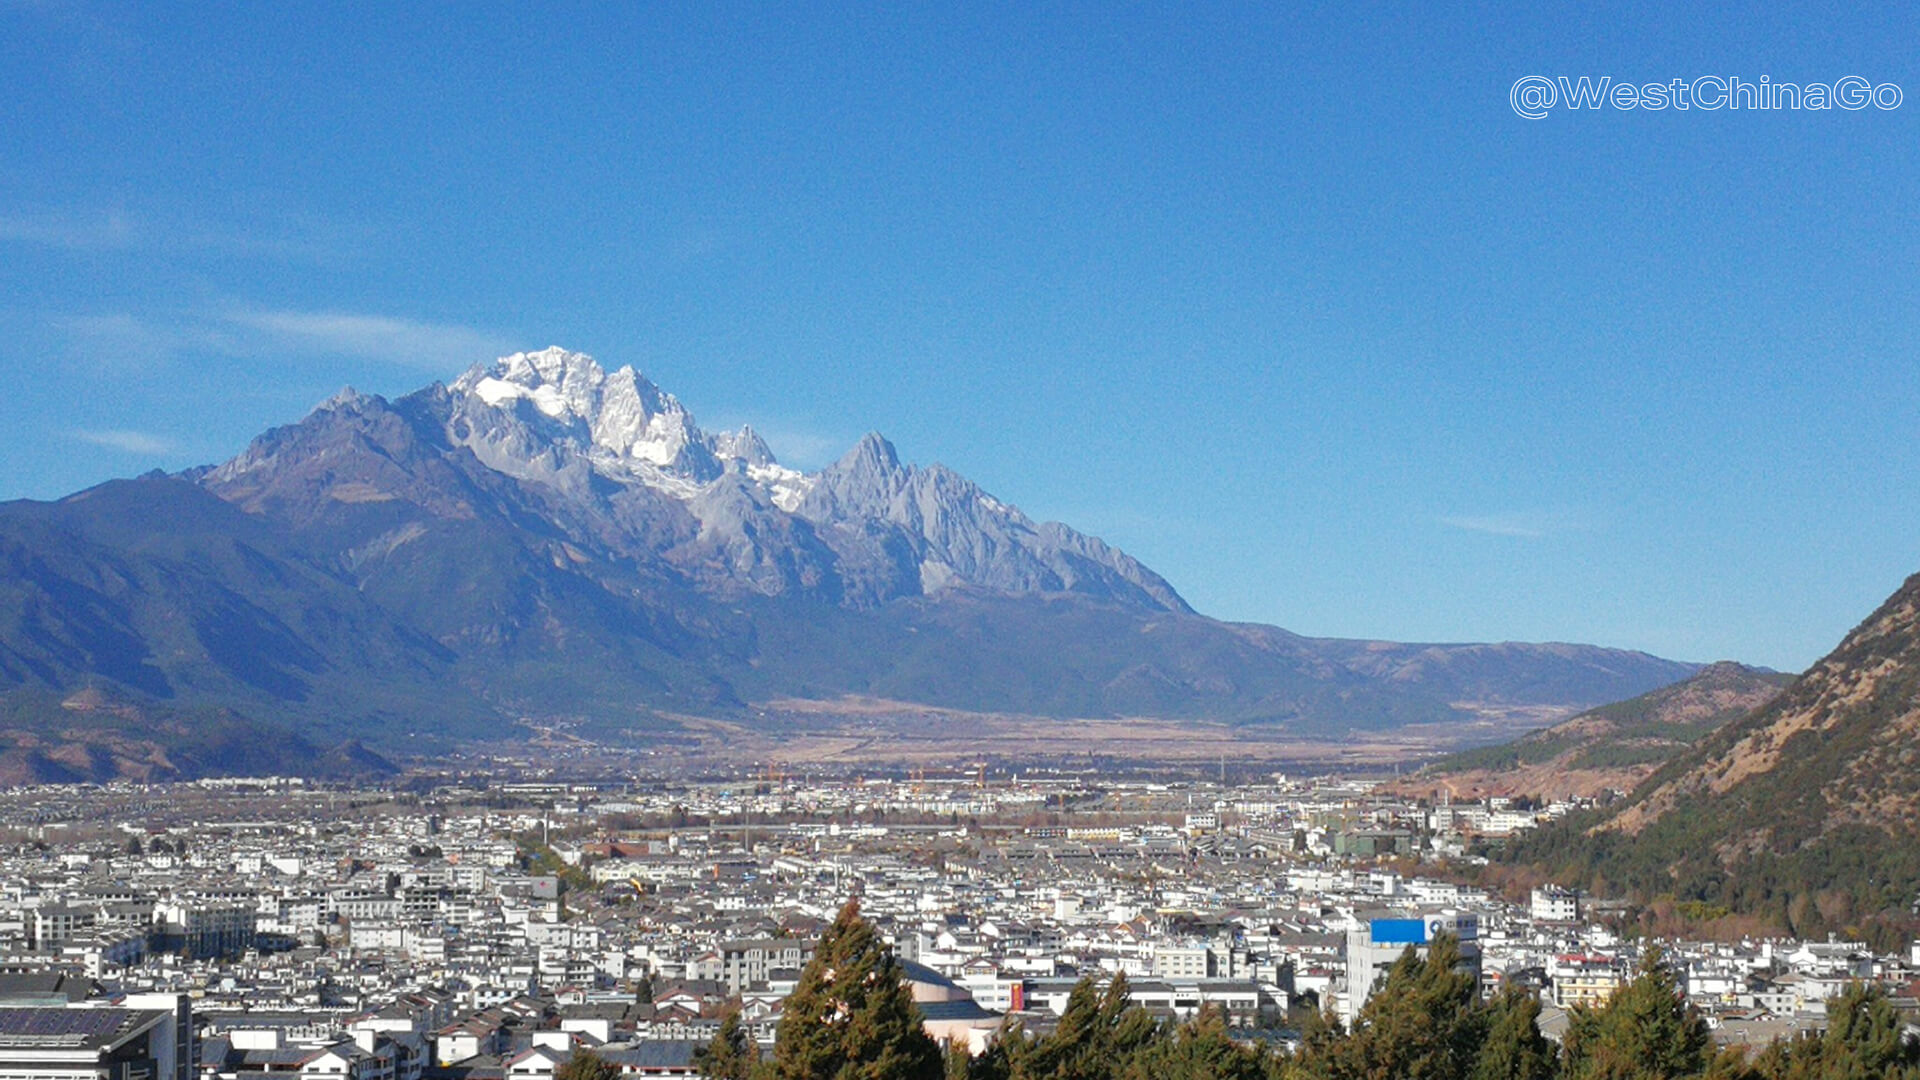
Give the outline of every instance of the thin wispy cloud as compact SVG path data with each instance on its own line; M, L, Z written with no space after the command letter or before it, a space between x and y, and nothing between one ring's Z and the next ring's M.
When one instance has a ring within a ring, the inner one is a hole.
M811 470L820 468L835 461L853 447L858 438L848 439L776 426L774 430L760 433L780 460L793 467Z
M502 334L478 328L365 313L225 307L211 310L148 313L118 312L42 317L41 323L63 339L68 357L96 368L113 371L154 368L207 355L275 361L345 357L449 374L514 351L514 345Z
M120 212L108 212L82 215L47 212L33 213L11 212L0 214L0 240L71 251L94 251L132 248L140 244L140 229L132 217Z
M172 441L156 435L131 429L80 429L72 432L72 437L87 444L141 456L159 456L172 453L176 447Z
M786 466L811 471L832 463L858 443L859 435L836 434L817 430L775 419L769 421L722 412L711 426L715 430L736 430L742 426L751 426L768 445L780 462Z
M67 338L73 356L91 365L112 370L147 369L165 365L182 352L193 350L227 353L232 351L231 334L220 327L195 319L165 319L137 316L125 311L92 315L51 317L48 322Z
M330 264L351 258L368 240L349 229L279 210L243 215L233 220L215 221L149 215L122 208L42 207L0 211L0 244L24 245L69 252L182 255Z
M223 317L228 324L263 335L270 341L296 352L331 354L394 362L441 372L454 370L513 351L512 346L502 335L468 326L426 322L382 315L332 311L313 312L288 310L241 309L227 312Z
M1566 527L1563 522L1556 521L1552 515L1529 512L1516 512L1481 515L1447 515L1438 518L1439 523L1452 528L1494 536L1524 539L1539 539Z

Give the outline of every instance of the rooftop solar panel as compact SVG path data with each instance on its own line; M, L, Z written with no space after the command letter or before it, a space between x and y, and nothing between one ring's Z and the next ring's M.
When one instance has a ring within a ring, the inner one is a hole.
M0 1045L56 1045L79 1046L89 1041L106 1042L132 1023L136 1014L126 1009L62 1008L0 1008Z

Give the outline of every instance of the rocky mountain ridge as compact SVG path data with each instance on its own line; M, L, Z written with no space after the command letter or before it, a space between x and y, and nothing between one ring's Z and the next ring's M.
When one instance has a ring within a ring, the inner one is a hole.
M753 718L753 702L863 697L1012 715L1183 718L1262 726L1321 738L1459 721L1489 707L1569 712L1684 678L1694 667L1628 651L1573 645L1414 645L1310 639L1277 628L1223 623L1195 614L1168 582L1120 550L1061 524L1037 522L946 467L910 465L877 433L816 473L785 469L754 432L706 433L678 401L628 368L609 373L583 355L555 349L514 355L394 400L346 390L220 465L105 484L52 503L0 503L0 695L29 711L92 687L150 710L211 708L313 728L316 744L498 735L503 718L573 717L607 738L639 738L699 714Z
M1493 796L1598 797L1610 791L1627 791L1702 738L1761 707L1780 694L1793 677L1724 660L1705 667L1687 679L1628 700L1595 708L1507 743L1457 752L1426 767L1409 786L1438 785L1459 799Z
M608 374L591 357L557 348L513 355L393 402L345 391L297 424L268 433L237 457L199 478L212 492L256 511L263 508L261 486L331 468L339 442L356 437L373 446L398 424L411 428L412 443L454 459L463 448L486 470L519 482L541 505L538 510L615 558L666 562L714 594L802 595L859 608L963 585L1018 592L1067 592L1151 610L1191 611L1169 584L1129 556L1058 523L1036 523L944 466L906 466L883 436L871 433L834 464L812 475L784 467L751 427L720 435L705 432L681 403L627 366ZM340 501L410 498L438 516L439 487L331 474L325 491L285 492L281 507L315 496ZM374 542L363 556L404 540L398 534Z

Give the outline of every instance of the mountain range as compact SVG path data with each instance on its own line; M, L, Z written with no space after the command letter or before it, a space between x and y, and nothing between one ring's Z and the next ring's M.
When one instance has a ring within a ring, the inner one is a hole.
M1698 741L1777 697L1794 676L1724 661L1708 665L1688 678L1628 700L1601 706L1503 744L1460 750L1426 766L1412 783L1431 781L1445 787L1455 799L1518 795L1591 798L1613 791L1628 791Z
M784 467L754 430L705 432L679 401L628 367L609 372L586 355L555 348L510 356L393 400L346 390L220 465L109 482L56 501L0 503L0 716L20 753L59 751L102 772L166 774L223 768L216 750L183 767L144 731L268 723L322 743L362 738L390 749L425 739L491 738L517 718L571 717L610 739L667 730L685 716L755 717L766 701L865 698L1035 716L1191 718L1259 725L1315 737L1466 720L1505 708L1564 714L1688 677L1697 666L1626 651L1565 644L1424 645L1308 638L1269 626L1220 622L1195 613L1169 582L1122 551L1062 524L1035 521L947 467L910 465L877 433L815 473Z

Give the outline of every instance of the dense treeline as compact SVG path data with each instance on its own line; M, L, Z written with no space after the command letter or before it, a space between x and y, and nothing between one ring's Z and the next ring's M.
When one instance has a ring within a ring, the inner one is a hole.
M1535 868L1543 877L1600 895L1627 895L1649 905L1663 899L1751 916L1779 934L1814 940L1838 933L1888 952L1903 947L1920 929L1910 905L1920 885L1920 846L1877 828L1806 820L1780 810L1774 848L1744 853L1729 863L1719 854L1728 829L1724 815L1704 811L1666 814L1635 836L1603 828L1613 807L1576 813L1513 839L1497 856L1507 865ZM1806 835L1818 835L1818 843L1801 841Z
M734 1014L697 1061L713 1080L1685 1080L1920 1080L1920 1045L1905 1037L1900 1019L1882 992L1856 987L1830 1005L1830 1028L1822 1035L1776 1045L1750 1059L1737 1051L1714 1052L1705 1023L1688 1005L1656 952L1648 954L1635 978L1600 1009L1575 1009L1561 1046L1540 1034L1538 1001L1517 991L1483 1002L1474 975L1460 969L1458 942L1442 936L1423 958L1410 950L1394 965L1349 1031L1329 1016L1313 1016L1294 1051L1238 1041L1220 1014L1208 1010L1184 1024L1160 1020L1130 1000L1124 975L1101 988L1088 978L1076 985L1055 1030L1037 1036L1011 1029L977 1057L956 1046L944 1055L926 1032L892 953L850 903L829 930L786 1005L771 1058L763 1059Z

